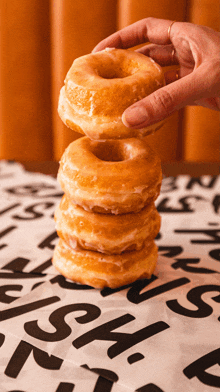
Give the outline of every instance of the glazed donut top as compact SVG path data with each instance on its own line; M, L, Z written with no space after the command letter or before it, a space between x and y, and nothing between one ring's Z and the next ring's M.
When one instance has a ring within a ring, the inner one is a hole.
M77 180L78 186L82 189L90 187L95 188L96 186L99 190L114 186L118 193L125 193L125 184L127 189L140 188L140 184L144 184L149 183L151 177L151 173L154 172L156 166L160 167L160 161L157 155L155 155L153 150L148 146L144 140L136 139L111 140L103 142L99 142L92 140L87 137L83 137L70 144L63 155L60 164L60 172L69 176L74 185L74 178L77 174ZM107 181L111 179L111 182Z
M86 209L90 210L94 207L99 206L106 210L110 209L114 213L122 213L139 210L146 204L147 199L155 199L158 195L162 179L160 159L156 153L150 148L144 139L128 139L118 140L96 141L92 140L87 137L82 137L69 145L62 156L58 173L58 180L65 193L77 204L81 205Z
M114 109L115 114L119 114L127 108L130 104L130 97L133 97L134 91L140 89L140 98L144 96L148 95L162 85L161 70L151 59L141 54L127 50L117 49L110 49L81 57L75 60L66 77L66 92L71 103L75 104L79 107L80 103L78 100L82 97L82 103L81 110L90 110L91 114L95 115L101 113L105 115L111 114L112 110L111 102L117 103ZM74 83L81 89L78 96L71 94ZM151 76L149 80L149 73ZM119 100L117 98L124 98Z
M102 139L127 138L147 134L149 131L132 130L125 127L121 120L122 114L127 107L150 94L164 85L164 75L161 67L150 58L134 51L121 49L107 48L105 50L80 57L75 60L67 74L65 81L65 85L61 90L58 110L61 117L66 124L73 129L75 123L79 128L77 130L95 140Z

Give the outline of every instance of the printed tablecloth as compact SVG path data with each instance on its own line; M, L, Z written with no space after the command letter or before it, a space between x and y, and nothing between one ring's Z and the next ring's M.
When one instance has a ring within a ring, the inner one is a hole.
M98 290L66 280L52 267L51 260L54 247L58 239L53 218L54 211L62 196L62 192L55 178L41 174L26 172L20 164L4 161L0 161L0 364L0 392L20 391L25 392L127 392L131 391L146 392L203 392L216 391L220 386L220 197L220 176L203 176L196 179L186 175L164 178L160 195L155 204L162 217L162 226L156 240L159 250L159 258L157 268L150 280L141 280L118 289L108 289Z

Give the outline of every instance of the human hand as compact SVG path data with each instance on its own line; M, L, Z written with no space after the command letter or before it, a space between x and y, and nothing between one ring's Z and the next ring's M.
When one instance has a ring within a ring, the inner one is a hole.
M126 49L147 42L151 43L137 50L139 52L150 57L162 66L179 65L177 78L177 70L165 72L166 85L147 97L137 102L125 110L122 117L122 121L127 127L140 128L156 123L164 119L174 112L188 105L198 105L210 108L214 110L220 110L220 33L217 32L207 27L184 22L174 22L167 20L152 18L146 18L135 23L113 34L99 43L93 50L94 53L109 47L122 48Z

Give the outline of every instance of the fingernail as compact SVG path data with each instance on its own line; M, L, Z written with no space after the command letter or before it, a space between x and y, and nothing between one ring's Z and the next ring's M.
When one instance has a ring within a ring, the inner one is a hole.
M125 125L129 127L140 125L146 121L148 116L147 115L146 109L142 106L138 106L133 108L132 107L128 109L123 113L122 120L124 124Z

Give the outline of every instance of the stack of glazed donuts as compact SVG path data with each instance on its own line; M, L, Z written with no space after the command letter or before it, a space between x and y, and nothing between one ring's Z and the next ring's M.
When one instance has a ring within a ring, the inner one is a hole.
M154 203L159 194L162 178L160 159L142 137L155 131L161 124L147 128L131 130L123 125L121 118L123 111L129 106L164 85L164 76L161 68L149 58L136 52L119 49L106 49L100 52L81 57L75 60L66 77L65 85L61 90L58 110L61 118L68 127L85 135L69 145L62 156L58 173L58 180L65 194L55 213L56 228L60 238L53 255L53 263L60 273L71 280L97 288L109 287L114 288L131 283L138 279L149 278L155 269L157 258L157 249L154 240L160 229L160 218Z

